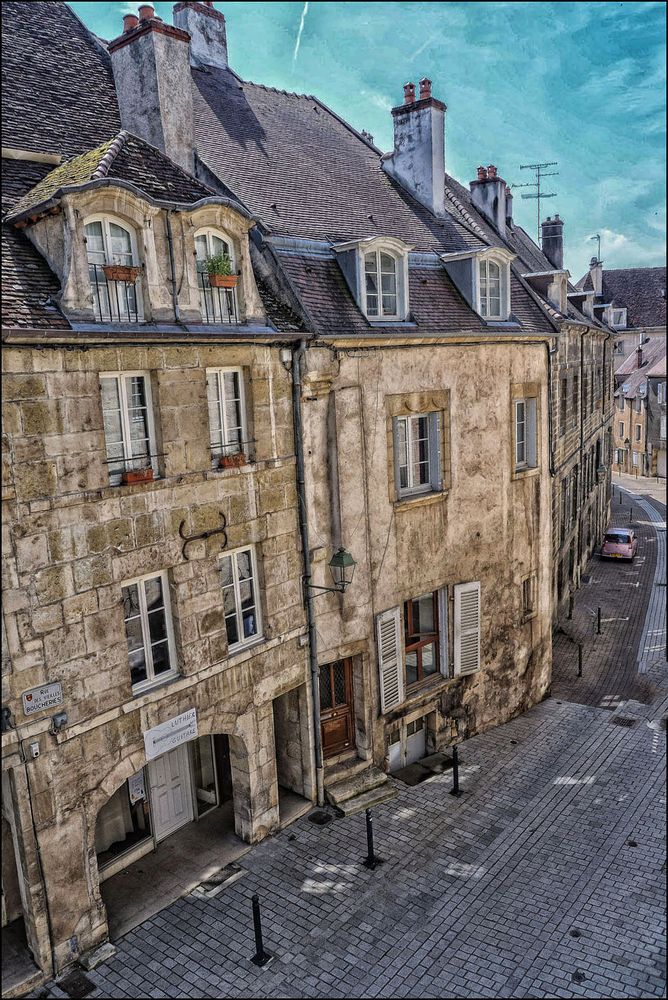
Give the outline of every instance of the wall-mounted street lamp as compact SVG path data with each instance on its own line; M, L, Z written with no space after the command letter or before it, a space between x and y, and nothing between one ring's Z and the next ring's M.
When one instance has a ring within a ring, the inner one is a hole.
M334 587L324 587L310 583L310 577L304 577L304 585L311 590L315 590L322 592L344 593L349 585L352 583L356 563L351 554L341 546L334 554L328 565L335 585ZM309 598L313 596L319 596L308 594Z

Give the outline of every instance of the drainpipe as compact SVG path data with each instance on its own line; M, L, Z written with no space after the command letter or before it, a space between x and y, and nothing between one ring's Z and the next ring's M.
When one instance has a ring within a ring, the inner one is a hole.
M552 407L553 403L552 384L552 355L558 353L558 347L551 348L550 343L545 341L547 357L547 386L548 404L547 408L548 426L549 456L549 469L551 478L556 475L553 434L553 418Z
M166 232L169 254L171 276L172 298L175 320L177 324L181 324L181 319L178 301L175 262L173 244L173 237L170 216L172 212L168 211L165 213L166 227Z
M292 356L293 419L296 461L299 523L302 552L304 603L307 620L310 669L311 673L317 802L318 806L324 806L324 775L320 712L319 669L317 651L317 637L313 599L308 586L311 576L311 565L306 500L301 402L301 363L306 351L306 342L302 340Z

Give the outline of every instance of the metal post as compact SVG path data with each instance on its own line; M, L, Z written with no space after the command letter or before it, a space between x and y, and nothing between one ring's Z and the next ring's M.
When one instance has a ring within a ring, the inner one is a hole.
M453 745L453 786L450 792L451 795L459 797L461 793L459 785L459 772L458 749L457 745Z
M630 508L629 515L629 521L630 523L633 519L633 508Z
M366 818L367 856L363 861L363 865L371 870L375 870L378 865L383 863L382 859L375 855L374 851L373 834L373 827L371 810L367 808L365 812Z
M581 642L578 645L578 669L577 676L582 678L582 652L583 648Z
M597 634L601 635L601 607L598 607L597 612Z
M252 895L252 903L256 951L255 955L251 958L251 962L257 966L262 967L268 963L274 957L269 953L265 951L263 945L260 908L259 898L257 894Z
M618 494L619 502L621 505L622 501L622 496L621 489Z
M569 594L569 599L568 620L572 620L573 616L574 604L574 595L571 590Z

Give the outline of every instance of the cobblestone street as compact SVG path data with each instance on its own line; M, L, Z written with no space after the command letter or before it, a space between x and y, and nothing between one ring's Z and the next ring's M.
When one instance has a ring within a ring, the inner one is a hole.
M120 940L116 957L90 974L98 997L349 997L659 997L665 995L664 904L665 864L665 721L668 693L665 653L665 588L655 586L665 580L665 512L655 503L633 500L633 520L641 540L637 562L629 567L592 560L586 582L576 596L573 617L556 637L553 696L515 721L470 740L461 747L461 798L450 796L450 772L410 788L397 782L398 797L374 810L376 849L386 862L373 873L360 864L366 850L363 814L318 827L304 818L256 848L242 860L243 876L211 901L186 896ZM261 970L249 961L254 952L251 896L256 891L262 901L266 947L276 958ZM614 523L629 524L629 499L626 495L614 508ZM583 644L583 678L577 678L577 641ZM602 608L602 632L595 634L596 607ZM654 592L664 593L647 615ZM52 984L48 996L67 995Z

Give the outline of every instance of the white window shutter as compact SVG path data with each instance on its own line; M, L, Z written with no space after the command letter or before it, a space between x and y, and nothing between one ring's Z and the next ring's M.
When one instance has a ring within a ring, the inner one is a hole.
M404 681L402 645L401 612L399 606L377 615L377 640L381 704L381 712L384 714L404 702Z
M466 675L477 671L480 666L480 582L472 582L455 586L454 591L455 608L454 613L454 675Z

